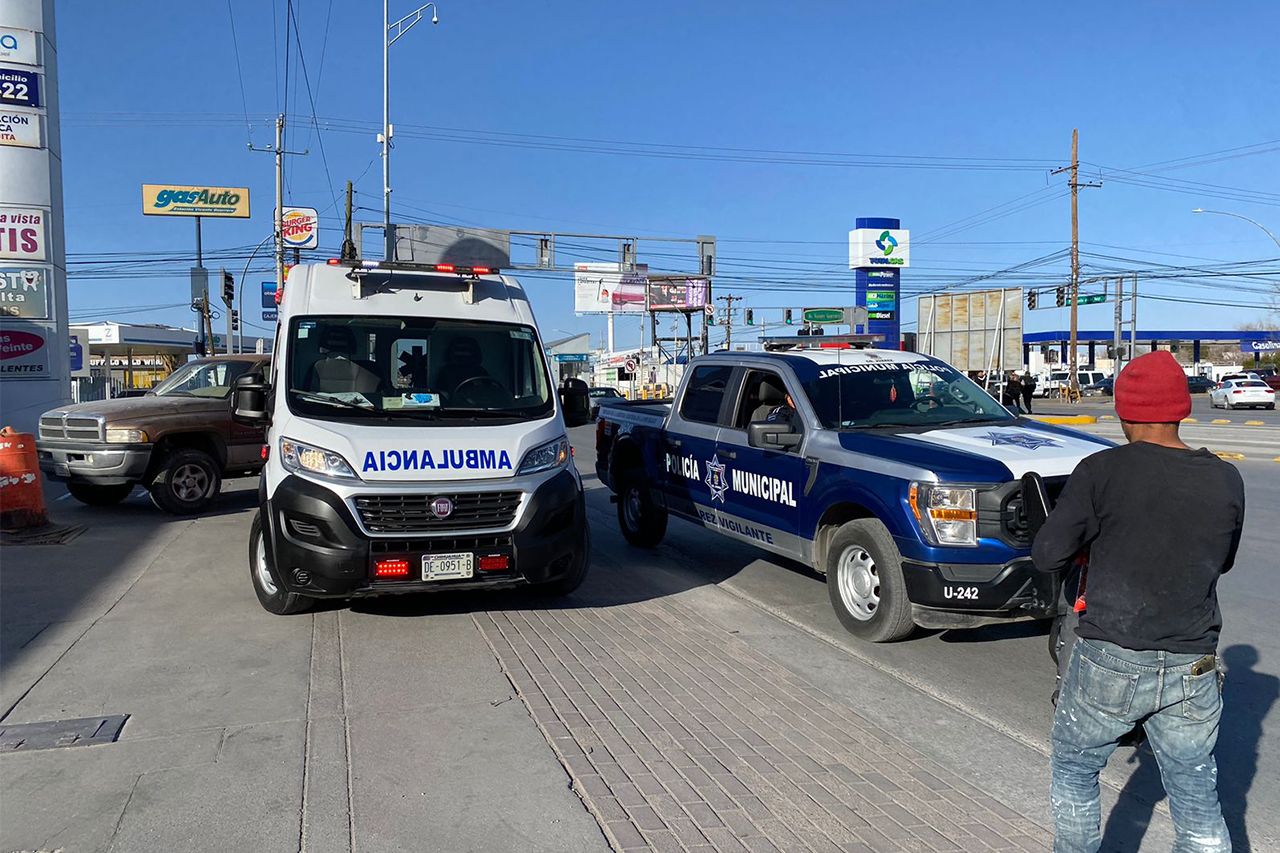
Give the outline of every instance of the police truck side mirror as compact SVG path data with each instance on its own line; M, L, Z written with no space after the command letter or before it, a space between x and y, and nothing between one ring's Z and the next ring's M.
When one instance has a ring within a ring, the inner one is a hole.
M238 377L233 384L233 410L232 417L235 422L250 426L261 426L267 424L270 418L267 408L267 394L270 388L262 372L251 372Z
M786 450L796 447L800 444L802 437L791 424L760 421L748 424L748 444L755 449Z

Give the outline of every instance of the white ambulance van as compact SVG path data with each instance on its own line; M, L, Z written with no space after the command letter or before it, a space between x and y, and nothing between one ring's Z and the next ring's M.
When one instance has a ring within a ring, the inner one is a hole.
M559 596L575 589L587 574L589 544L582 484L572 461L560 404L527 295L517 281L492 268L334 260L293 268L283 293L271 376L250 373L236 382L235 418L243 424L267 424L266 459L249 547L250 577L263 608L278 615L303 611L318 598L348 598L430 590L525 587Z

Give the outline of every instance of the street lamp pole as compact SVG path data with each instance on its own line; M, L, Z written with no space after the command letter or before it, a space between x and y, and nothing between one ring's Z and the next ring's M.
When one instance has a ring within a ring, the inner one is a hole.
M243 352L243 339L245 320L243 308L243 291L249 268L258 253L268 242L277 236L273 233L264 238L251 253L240 278L240 285L237 296L240 325L237 335L235 352Z
M1201 208L1194 208L1191 213L1200 214L1212 214L1228 216L1246 221L1258 227L1280 247L1280 239L1272 232L1259 222L1243 215L1231 212L1208 210Z
M384 183L384 226L385 260L394 261L395 238L391 222L391 194L389 158L392 129L389 117L389 48L422 19L425 10L432 9L431 24L439 24L434 2L425 4L394 22L389 20L389 0L383 0L383 127L380 136Z

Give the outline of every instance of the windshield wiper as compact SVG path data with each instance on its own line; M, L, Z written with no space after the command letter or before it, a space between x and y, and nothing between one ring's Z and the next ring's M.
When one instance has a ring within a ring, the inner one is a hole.
M350 401L335 398L322 394L290 388L288 392L308 401L328 404L337 407L353 409L363 412L376 412L376 408L372 404L366 405Z
M444 417L504 419L518 418L522 416L513 410L499 410L475 408L453 408L438 409L438 416Z

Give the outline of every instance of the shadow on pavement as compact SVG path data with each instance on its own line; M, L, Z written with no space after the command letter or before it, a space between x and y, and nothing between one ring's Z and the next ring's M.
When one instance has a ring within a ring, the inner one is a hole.
M1280 678L1256 671L1259 655L1253 646L1238 644L1223 650L1221 655L1227 670L1219 738L1215 752L1218 766L1219 795L1235 853L1254 851L1245 822L1248 794L1257 775L1259 743L1263 734L1263 721L1280 695ZM1147 744L1127 758L1129 763L1137 763L1138 767L1129 779L1106 823L1102 850L1129 851L1138 849L1151 821L1155 805L1166 796L1158 764Z

